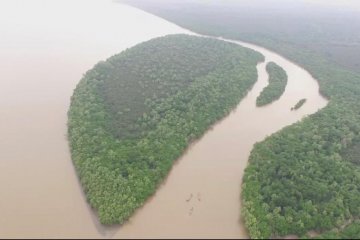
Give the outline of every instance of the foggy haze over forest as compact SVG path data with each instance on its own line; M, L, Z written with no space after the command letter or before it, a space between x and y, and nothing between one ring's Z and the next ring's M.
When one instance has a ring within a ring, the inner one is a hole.
M285 40L309 49L319 51L331 60L348 67L353 70L359 71L360 59L357 57L360 53L360 15L356 6L360 6L360 3L356 1L334 1L288 0L274 0L262 1L258 0L252 1L248 0L242 1L203 1L199 0L191 1L181 1L175 0L171 1L157 0L150 1L136 0L124 0L130 4L160 15L171 21L175 21L185 27L192 25L197 28L206 29L221 28L216 33L225 35L229 32L236 34L242 34L242 37L249 36L258 36L262 35L268 38ZM347 7L338 7L342 4ZM328 2L332 4L325 4Z
M0 193L0 238L198 238L253 238L257 239L280 238L360 238L360 0L0 0L0 97Z

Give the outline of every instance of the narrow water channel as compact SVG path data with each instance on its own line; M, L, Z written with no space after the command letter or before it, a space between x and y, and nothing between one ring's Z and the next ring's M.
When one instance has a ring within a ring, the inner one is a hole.
M175 33L191 33L186 30L152 15L131 7L103 0L31 0L0 0L0 62L2 66L0 73L0 192L0 237L38 237L45 238L58 237L62 238L77 237L95 238L104 237L247 237L246 232L240 220L240 184L249 153L254 143L326 105L326 100L319 95L317 82L304 70L276 54L253 45L239 43L263 53L267 61L275 61L287 71L289 78L287 89L281 99L268 106L260 108L255 107L255 98L267 83L265 63L258 64L259 79L254 87L231 114L212 128L198 141L191 146L182 158L178 160L166 181L152 198L122 227L109 229L98 227L82 193L70 158L66 136L66 114L72 92L82 75L97 62L136 44L158 36ZM306 104L296 112L289 110L300 98L308 98Z

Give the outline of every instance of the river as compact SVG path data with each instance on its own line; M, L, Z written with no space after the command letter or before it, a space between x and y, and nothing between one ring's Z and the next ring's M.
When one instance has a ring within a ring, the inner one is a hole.
M66 115L73 90L83 74L97 62L136 44L166 34L190 32L164 20L134 8L104 0L31 0L0 0L0 60L2 68L0 72L0 192L0 237L62 238L137 237L248 237L239 216L240 210L240 184L249 153L254 143L326 105L326 100L319 95L317 82L304 70L278 55L257 46L241 43L264 54L266 61L275 61L287 71L289 78L286 90L281 99L268 106L260 108L255 107L255 98L267 83L265 63L258 64L259 79L253 88L230 115L215 125L178 160L167 179L154 196L123 227L103 228L99 226L85 200L71 161L66 136ZM308 98L306 104L296 112L289 110L300 98Z

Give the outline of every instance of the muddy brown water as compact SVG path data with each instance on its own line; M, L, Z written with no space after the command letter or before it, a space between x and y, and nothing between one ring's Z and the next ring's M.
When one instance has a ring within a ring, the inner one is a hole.
M288 86L281 99L268 106L260 108L255 107L255 99L267 83L265 63L258 64L259 79L252 89L231 114L215 125L199 140L190 146L187 152L175 164L167 179L152 198L122 227L103 228L99 226L83 195L71 161L66 136L67 111L72 92L83 73L92 67L95 63L138 43L155 37L173 33L191 33L166 21L137 9L109 1L91 0L63 1L33 0L0 0L0 7L0 123L0 238L19 237L61 238L80 237L90 238L109 237L124 238L139 237L238 237L248 237L240 218L240 188L242 176L251 149L254 143L326 105L326 100L319 95L317 82L304 70L278 55L257 46L241 43L264 54L266 61L275 61L287 71L289 78ZM307 98L305 105L297 111L289 110L300 98Z

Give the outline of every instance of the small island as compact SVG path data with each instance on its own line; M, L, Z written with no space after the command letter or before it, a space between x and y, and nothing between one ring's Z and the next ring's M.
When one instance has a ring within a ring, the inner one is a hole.
M75 89L68 114L68 133L73 161L88 201L97 214L102 224L122 224L153 194L169 172L175 160L179 158L192 141L203 135L210 126L230 113L256 82L257 78L256 65L265 59L262 55L254 51L231 43L209 38L184 35L169 35L140 44L97 64L94 68L88 71Z
M269 77L269 82L268 86L266 86L257 98L256 101L256 105L259 106L263 106L271 103L274 101L278 100L284 92L286 87L288 78L286 72L279 66L275 63L273 62L269 62L266 67Z
M305 104L306 100L305 98L300 100L295 104L295 106L291 108L291 111L296 110L300 108Z

